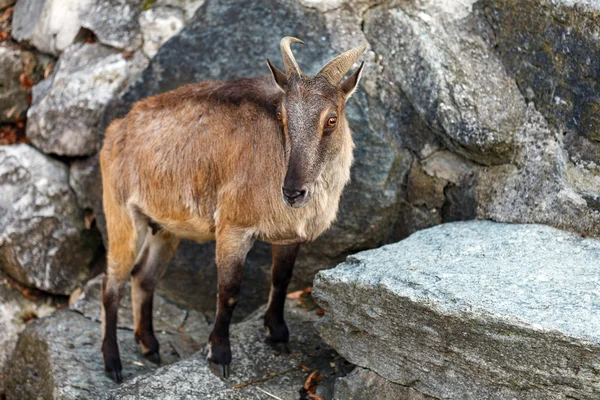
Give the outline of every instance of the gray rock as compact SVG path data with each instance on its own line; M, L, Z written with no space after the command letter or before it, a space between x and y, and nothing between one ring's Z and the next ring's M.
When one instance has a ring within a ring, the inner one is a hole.
M143 40L143 45L142 50L148 58L154 57L162 45L169 39L183 29L185 22L185 11L172 8L162 7L160 8L153 8L142 13L139 19Z
M380 400L425 400L434 398L418 392L412 388L393 383L366 369L358 367L348 376L336 379L335 387L334 400L371 400L375 399Z
M49 84L46 80L40 85L44 87L34 94L33 104L28 113L27 136L35 146L47 153L69 156L80 156L92 154L99 150L101 134L96 129L107 103L126 86L130 78L138 73L145 64L143 56L136 55L128 59L120 52L95 42L94 44L76 44L64 51Z
M6 278L0 275L0 394L4 392L4 384L10 375L10 371L5 370L6 364L17 344L18 334L24 330L28 320L38 318L44 317L55 311L55 307L50 303L42 301L40 302L34 302L22 296L20 292L12 287L8 282Z
M202 346L206 344L210 332L206 317L198 311L181 309L161 296L155 294L153 305L153 325L156 332L166 332L170 334L184 333L188 337L198 346ZM101 322L101 296L100 287L105 274L101 274L88 282L82 291L71 296L71 309L77 311L87 318L99 323ZM124 290L124 294L121 300L118 315L118 327L134 331L132 306L129 283Z
M85 228L82 213L68 184L68 168L63 164L47 157L28 145L0 146L0 267L8 274L20 282L56 294L69 294L84 274L98 244L96 236Z
M506 74L499 59L489 50L483 39L469 29L471 0L452 4L434 1L417 3L400 3L394 8L376 8L366 13L364 18L365 34L375 52L383 57L383 65L394 70L392 79L402 90L420 115L438 135L448 148L480 163L488 165L508 162L516 150L514 136L523 119L525 103L517 88Z
M485 26L492 46L496 46L508 73L515 78L519 86L548 120L562 132L570 130L595 141L595 146L600 147L600 84L598 80L600 76L600 16L600 4L596 1L575 2L570 0L528 0L520 2L501 0L482 0L475 5L486 21Z
M12 24L12 35L15 40L28 42L40 51L56 56L74 42L81 29L79 13L81 9L90 4L92 0L80 0L74 1L66 8L61 0L19 0L15 6Z
M600 386L596 378L596 359L600 355L598 275L600 264L600 240L583 238L579 235L540 225L512 225L481 221L442 225L415 233L404 241L355 255L334 269L320 272L316 277L313 295L325 311L325 317L318 323L318 330L325 341L351 362L373 371L391 382L411 387L424 394L443 399L596 399L600 392Z
M138 49L142 45L142 40L138 18L142 10L144 0L83 0L88 1L92 3L81 8L80 15L80 22L82 27L88 29L93 32L100 43L119 49L131 51Z
M101 324L91 320L74 311L63 310L35 322L27 327L20 336L16 349L8 365L10 376L6 383L6 394L8 399L100 399L117 386L104 372L104 366L101 353ZM146 374L159 367L143 357L138 344L136 344L131 331L127 329L118 329L121 360L123 364L124 379L131 379L136 376ZM191 355L199 348L187 335L158 330L157 338L162 345L160 350L162 363L169 364Z
M19 77L24 71L22 53L18 47L3 41L0 45L0 68L3 72L0 76L0 122L12 122L18 119L23 120L28 107L29 107L28 96L24 86L22 86Z
M129 400L156 399L166 400L185 399L266 399L271 398L259 389L283 399L296 399L309 373L300 367L300 363L312 370L318 370L325 377L317 386L317 394L324 398L332 398L334 379L348 373L348 366L337 354L321 342L314 328L314 321L318 318L314 312L302 309L296 302L288 301L287 306L286 319L291 332L291 355L277 355L264 341L265 337L262 319L263 308L244 322L231 327L231 337L233 357L230 377L226 382L218 378L211 372L203 353L199 353L188 359L127 382L109 395L109 399ZM233 386L247 384L240 389ZM262 379L273 375L270 379Z
M205 0L155 0L152 4L152 8L159 7L172 7L180 9L185 12L185 19L188 20L193 17L198 8L204 4Z
M77 40L85 33L84 28L94 33L100 43L117 48L131 51L139 48L142 43L138 17L142 9L142 0L73 0L67 8L61 0L21 0L16 4L13 18L12 37L18 41L26 41L41 51L57 56Z

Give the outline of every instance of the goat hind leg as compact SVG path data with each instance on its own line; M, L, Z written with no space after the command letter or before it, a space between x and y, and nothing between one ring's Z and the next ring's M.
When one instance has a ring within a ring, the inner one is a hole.
M132 271L131 280L131 289L132 307L134 319L134 335L136 340L141 346L142 354L151 361L160 363L159 344L154 333L152 320L153 294L158 281L163 274L166 267L178 247L179 239L164 230L153 234L149 228L145 242L136 265Z

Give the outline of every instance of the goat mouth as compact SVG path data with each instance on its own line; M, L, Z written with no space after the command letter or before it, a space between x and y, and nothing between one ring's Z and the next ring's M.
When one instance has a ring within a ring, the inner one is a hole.
M302 208L306 206L310 200L311 197L309 193L306 196L301 199L294 199L292 200L283 196L282 195L282 199L285 205L292 208Z

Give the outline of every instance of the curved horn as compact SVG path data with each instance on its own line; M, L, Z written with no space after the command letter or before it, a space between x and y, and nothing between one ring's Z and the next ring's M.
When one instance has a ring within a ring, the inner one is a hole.
M299 39L292 37L284 37L280 43L280 47L285 68L286 73L288 77L296 74L302 77L302 73L299 67L291 50L291 43L299 43L304 44L304 42Z
M316 76L317 77L323 76L331 85L337 86L341 81L344 76L360 56L366 50L366 43L363 43L362 45L346 52L336 57L322 68Z

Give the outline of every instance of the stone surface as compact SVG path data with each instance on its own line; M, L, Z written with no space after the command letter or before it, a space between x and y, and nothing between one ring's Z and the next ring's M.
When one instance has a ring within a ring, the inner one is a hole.
M7 42L2 42L0 45L0 70L3 71L0 77L0 122L12 122L18 119L23 119L29 104L26 89L21 84L19 77L24 71L24 68L21 50Z
M140 47L142 41L138 19L143 7L144 0L79 0L81 5L80 18L81 26L93 32L98 41L103 44L119 49L132 51Z
M81 29L79 15L81 7L91 2L87 0L75 0L68 5L64 0L21 0L16 3L13 16L12 33L13 38L19 42L24 41L29 43L41 51L56 56L74 42Z
M155 56L161 46L169 39L183 29L185 22L185 11L172 8L153 8L142 13L139 20L140 25L143 38L143 45L142 49L147 57L151 58Z
M316 394L324 398L331 398L333 393L333 383L336 377L345 375L350 367L334 352L320 341L313 325L317 317L314 311L303 310L295 301L287 301L286 319L291 333L291 355L276 354L264 341L264 331L262 319L263 308L244 322L231 326L231 337L233 357L230 378L225 382L212 374L203 353L199 353L188 359L158 370L151 374L137 378L125 383L109 395L108 399L132 400L153 399L169 400L182 399L266 399L271 398L259 389L283 399L295 399L300 397L299 393L309 373L300 367L299 362L310 370L318 370L325 378L318 384ZM279 375L263 381L252 382L269 376L274 373ZM239 389L233 387L245 383L251 383Z
M85 228L82 213L68 184L68 169L66 165L47 157L28 145L0 146L0 267L13 278L24 284L57 294L70 294L84 273L98 245L98 241L94 234Z
M191 339L198 347L206 344L210 332L206 317L198 311L181 309L161 296L155 294L153 305L153 325L156 332L167 332L171 334L182 333ZM99 323L101 322L101 296L100 287L105 274L101 274L88 282L79 294L71 298L71 309L77 311L87 318ZM133 331L134 327L130 288L128 283L121 299L118 316L118 327Z
M468 24L470 1L460 2L451 5L441 1L425 1L417 3L403 3L394 9L376 8L365 15L365 34L374 51L382 56L384 65L389 65L394 71L394 81L405 93L417 111L450 149L485 165L507 162L515 151L514 134L521 124L524 115L525 103L516 86L511 84L498 58L489 52L485 42L478 36L462 26Z
M409 387L396 384L386 380L373 372L363 368L357 367L354 371L347 376L337 379L335 385L334 400L370 400L374 399L381 400L425 400L434 398L420 393Z
M98 43L90 44L75 44L64 51L52 77L39 84L34 93L33 104L28 113L27 135L34 145L46 153L68 156L80 156L92 154L99 150L101 137L97 127L106 104L127 85L129 79L137 74L145 64L144 56L135 55L127 60L122 53Z
M4 392L4 384L10 375L10 371L5 370L6 364L12 353L17 343L18 334L25 329L27 323L33 319L45 317L54 311L55 307L52 303L44 301L35 302L26 298L16 289L12 287L4 276L0 275L0 394Z
M10 377L6 383L6 394L9 399L100 399L117 386L105 373L101 352L101 325L72 310L62 310L33 323L20 335L17 347L8 365ZM136 376L146 374L159 367L143 357L140 350L133 337L133 332L127 329L119 329L118 333L124 380L129 380ZM182 334L165 331L157 331L156 335L161 345L161 359L163 364L169 364L189 356L199 349L198 345L188 337Z
M41 51L56 56L78 40L83 39L86 34L85 29L94 33L97 40L106 45L131 51L137 49L141 44L141 36L138 18L142 10L142 0L74 0L66 2L65 0L20 0L15 7L12 34L13 38L19 42L24 41L29 43Z
M599 294L600 240L583 238L579 235L540 225L514 225L479 221L443 225L418 232L401 242L355 255L334 269L320 272L316 277L313 295L326 312L317 329L325 341L351 362L366 368L395 383L409 386L422 393L438 398L487 399L593 399L598 397L600 388L596 375L600 345Z

